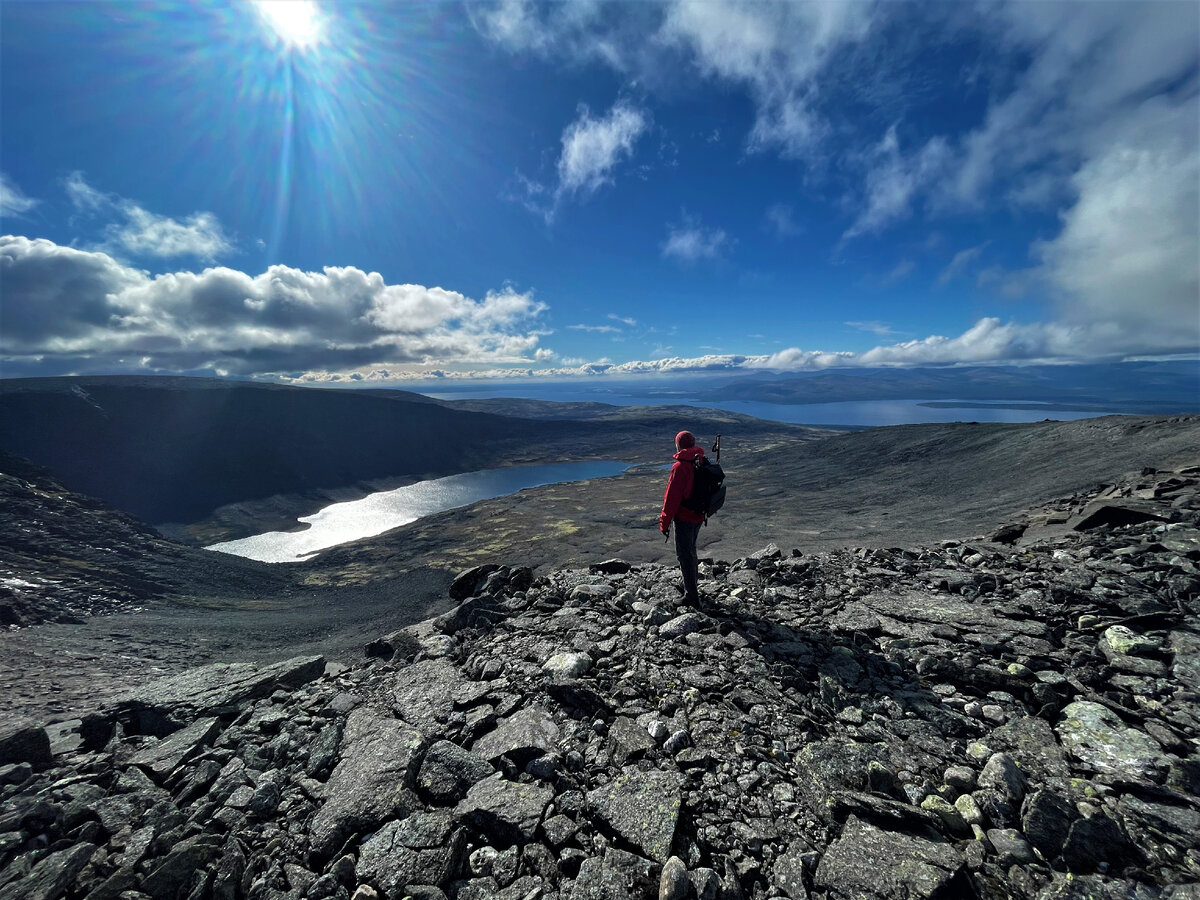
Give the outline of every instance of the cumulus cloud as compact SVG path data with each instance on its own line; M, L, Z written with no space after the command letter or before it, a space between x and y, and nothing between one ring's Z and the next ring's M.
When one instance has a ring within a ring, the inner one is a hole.
M683 223L670 227L667 238L661 248L663 258L672 258L687 263L695 262L701 259L716 259L730 240L723 229L702 227L699 222L685 215Z
M234 248L214 214L207 212L195 212L182 221L150 212L130 200L102 192L87 183L81 172L74 172L64 181L64 188L76 210L92 215L115 216L119 221L108 223L104 229L105 239L98 249L114 253L127 253L139 257L172 258L190 255L209 262Z
M50 241L9 235L0 238L0 270L5 286L5 326L0 338L0 353L10 362L27 363L33 360L84 359L98 369L121 360L144 359L146 367L179 371L208 370L236 374L257 374L386 365L497 364L536 360L540 349L537 320L546 305L508 286L476 300L445 288L386 283L381 275L351 267L327 267L316 273L276 265L255 276L222 266L153 276L120 263L109 254L60 246Z
M578 117L564 129L561 139L561 149L556 168L556 182L549 186L519 173L515 177L519 187L514 198L530 210L543 216L551 223L564 201L573 197L586 198L613 181L615 171L622 162L632 158L635 145L649 126L649 114L626 100L618 100L605 116L595 118L586 105L580 105Z
M558 165L560 192L590 194L610 180L611 172L620 161L632 155L633 145L647 127L647 118L645 113L624 101L618 101L604 118L593 118L586 106L581 107L579 118L568 126L562 135L562 151Z
M1061 234L1035 248L1042 263L1040 271L1057 290L1059 316L1067 323L1113 322L1132 335L1161 346L1193 346L1200 331L1200 223L1200 155L1181 140L1149 145L1118 145L1081 168L1072 181L1079 195L1076 204L1063 213Z
M16 184L4 173L0 173L0 217L19 217L36 206L39 201L24 194Z

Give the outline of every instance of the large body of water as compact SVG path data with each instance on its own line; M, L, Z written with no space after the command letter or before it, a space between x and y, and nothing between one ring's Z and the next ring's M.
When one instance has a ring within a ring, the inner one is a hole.
M392 490L373 493L359 500L336 503L297 521L310 527L294 532L270 532L238 540L218 543L205 548L267 562L277 563L303 561L320 551L341 544L376 535L432 514L541 485L617 475L629 468L631 463L611 460L509 467L472 472L419 482Z
M1103 412L1070 408L1069 404L1049 403L1016 399L1008 401L934 401L917 399L831 402L803 404L780 404L752 401L704 400L686 392L659 391L639 394L636 389L610 385L575 385L547 384L472 388L459 391L422 391L426 396L446 400L489 399L512 397L559 402L597 402L621 406L688 405L719 409L792 424L857 426L862 427L965 421L982 422L1034 422L1048 418L1069 420L1113 414L1120 411Z

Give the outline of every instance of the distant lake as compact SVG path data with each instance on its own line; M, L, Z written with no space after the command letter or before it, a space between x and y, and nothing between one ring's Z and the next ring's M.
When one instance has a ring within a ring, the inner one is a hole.
M613 461L581 462L496 468L423 481L388 491L376 492L358 500L331 504L313 515L299 518L298 522L310 526L304 530L293 532L270 532L242 539L212 544L208 549L271 563L304 561L323 549L379 534L429 515L536 486L614 476L629 468L632 463Z
M880 426L963 421L986 422L1036 422L1046 418L1069 420L1122 413L1145 414L1135 409L1103 411L1072 409L1069 404L1016 399L1003 401L891 400L853 401L801 404L779 404L755 401L705 400L685 391L665 391L641 392L615 385L577 384L511 385L457 391L421 392L432 398L446 400L491 399L510 397L559 402L597 402L621 406L687 405L718 409L786 423L814 425Z

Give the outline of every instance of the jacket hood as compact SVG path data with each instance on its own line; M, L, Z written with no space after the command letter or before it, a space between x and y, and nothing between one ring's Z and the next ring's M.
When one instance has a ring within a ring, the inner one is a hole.
M702 447L696 446L694 447L685 448L673 454L673 458L679 461L689 462L705 455Z

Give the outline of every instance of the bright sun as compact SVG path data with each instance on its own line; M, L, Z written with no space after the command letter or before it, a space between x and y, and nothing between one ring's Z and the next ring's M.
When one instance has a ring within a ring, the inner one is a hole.
M284 44L290 47L303 48L317 43L320 39L322 31L322 21L315 2L311 0L258 0L256 5L265 20Z

